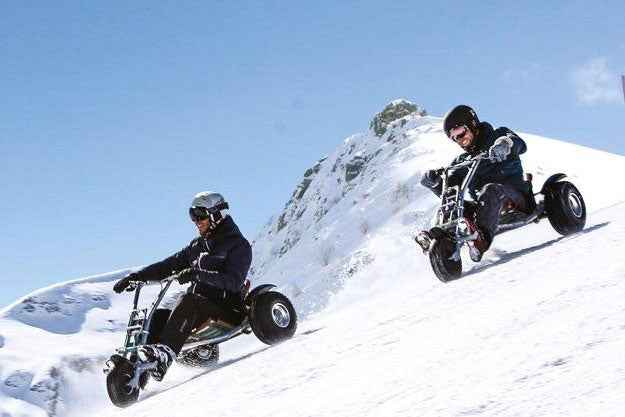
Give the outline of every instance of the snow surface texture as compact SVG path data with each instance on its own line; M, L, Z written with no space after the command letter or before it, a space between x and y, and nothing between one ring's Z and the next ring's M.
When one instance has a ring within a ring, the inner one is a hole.
M522 157L526 170L534 173L536 190L550 173L565 172L585 196L590 213L585 231L569 237L559 237L547 221L499 236L479 265L464 258L465 278L442 285L431 272L428 260L410 238L430 222L438 200L417 183L424 170L448 164L460 150L443 137L440 118L411 115L392 123L381 138L369 132L347 138L337 151L309 170L283 211L268 223L254 241L253 285L274 282L292 299L302 319L294 340L269 348L250 335L222 344L221 364L209 370L192 370L174 365L162 384L151 382L138 404L121 412L109 404L101 370L104 361L122 341L132 296L112 293L112 283L131 270L63 283L32 293L0 311L0 416L169 415L210 409L213 415L381 415L613 416L625 409L622 353L625 347L625 308L621 302L625 289L624 231L625 189L611 189L605 178L616 178L625 161L623 157L522 133L530 150ZM176 286L168 302L184 289Z

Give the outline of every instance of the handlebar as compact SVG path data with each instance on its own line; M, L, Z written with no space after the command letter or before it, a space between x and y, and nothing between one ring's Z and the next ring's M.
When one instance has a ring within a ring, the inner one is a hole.
M125 291L129 292L133 292L134 291L138 288L148 285L153 285L165 283L173 281L177 279L178 278L178 274L173 274L166 278L159 281L131 281Z
M475 161L480 160L489 159L488 153L489 152L485 151L471 157L463 162L448 167L443 169L445 171L462 167L469 166L475 162Z

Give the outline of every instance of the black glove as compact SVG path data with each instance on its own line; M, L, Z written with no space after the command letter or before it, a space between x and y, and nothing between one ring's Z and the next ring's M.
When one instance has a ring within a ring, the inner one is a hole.
M426 171L421 180L421 184L426 187L430 189L436 188L441 182L440 171L441 170L430 170Z
M178 282L182 285L186 284L190 282L198 282L199 280L199 269L195 268L187 268L178 273L177 278Z
M127 289L131 282L142 281L143 281L139 276L138 274L133 272L127 275L116 283L113 288L113 289L116 293L120 293Z
M509 137L505 136L500 136L489 149L488 153L489 159L493 162L501 162L507 159L507 157L510 153L513 143Z

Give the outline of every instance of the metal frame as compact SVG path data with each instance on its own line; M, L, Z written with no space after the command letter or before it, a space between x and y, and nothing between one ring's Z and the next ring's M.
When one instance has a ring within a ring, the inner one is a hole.
M136 358L136 360L131 360L131 355L136 353L139 347L146 344L149 333L150 325L154 314L176 277L172 276L161 281L153 282L131 282L127 291L134 291L133 305L128 322L125 339L124 346L116 349L117 353L133 363L135 367L135 372L133 378L126 384L132 389L139 389L140 379L143 372L157 368L156 362L150 362L146 363ZM249 334L252 330L247 317L243 322L226 333L221 335L197 341L187 342L183 345L181 351L187 351L204 345L215 344L222 342L243 334ZM139 309L138 306L141 290L145 286L159 283L162 287L156 299L152 304L150 308ZM268 291L274 285L266 285L256 291L255 295ZM111 369L110 361L109 359L103 373L107 374Z
M458 220L464 218L464 206L465 196L468 186L474 177L477 170L482 160L488 159L488 152L483 152L462 163L444 169L442 173L443 179L441 197L441 203L437 215L437 226L447 231L452 233L456 244L456 249L450 258L456 261L460 260L460 252L462 247L466 242L475 238L475 233L468 236L462 236L459 232L459 224ZM537 206L533 213L518 221L509 223L499 224L497 230L496 234L500 234L526 225L533 222L537 222L541 219L545 217L544 208L544 201L537 201ZM460 186L447 186L450 171L462 167L468 167L468 172ZM547 179L540 192L534 194L534 198L540 195L544 195L546 188L550 183L559 181L566 174L555 174ZM434 245L434 239L431 244Z

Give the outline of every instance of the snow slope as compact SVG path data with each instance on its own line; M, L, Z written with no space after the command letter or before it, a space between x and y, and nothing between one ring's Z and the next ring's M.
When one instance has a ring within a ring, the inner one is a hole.
M604 178L615 178L625 162L623 157L524 133L530 151L523 158L525 169L534 173L536 185L553 172L567 172L585 196L590 213L586 231L563 239L545 222L500 236L481 264L473 265L465 259L467 276L446 286L438 282L410 237L430 220L438 201L417 183L424 169L446 165L459 151L443 137L440 118L412 114L392 123L382 138L369 131L346 139L339 149L309 170L282 212L267 224L254 241L253 283L273 282L291 297L302 319L295 339L270 349L248 336L222 345L222 363L211 371L189 370L175 365L161 384L150 384L140 403L122 412L109 405L101 369L104 359L122 342L131 296L113 294L111 284L130 270L63 283L32 293L0 311L0 416L167 415L210 409L217 415L474 415L618 415L624 405L618 394L624 389L622 353L625 327L625 308L621 304L625 263L622 259L625 189L610 189Z
M619 416L625 409L625 364L622 353L625 348L625 261L622 256L625 204L595 212L585 232L565 238L557 237L546 222L502 236L479 272L444 286L428 271L395 282L392 288L362 298L363 287L351 281L329 310L305 321L295 339L271 349L252 342L245 351L227 357L220 366L184 384L161 391L123 412L107 411L102 416L154 417L209 410L213 415L228 416L388 416L392 415L421 416Z

